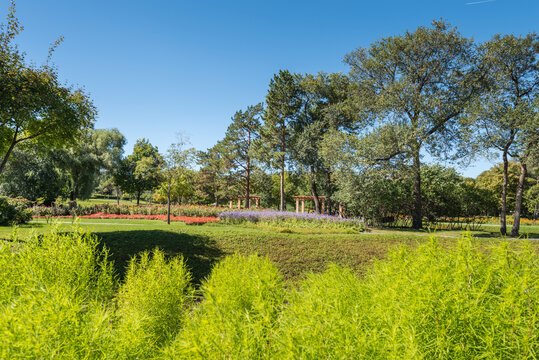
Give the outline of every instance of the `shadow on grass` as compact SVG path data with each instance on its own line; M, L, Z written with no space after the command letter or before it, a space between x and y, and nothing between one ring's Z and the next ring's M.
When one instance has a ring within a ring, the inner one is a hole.
M224 254L216 245L214 241L205 236L170 231L158 230L138 230L134 231L95 232L102 244L110 250L110 259L114 261L117 272L122 280L124 276L127 264L132 257L143 251L158 248L165 252L169 256L183 255L187 265L189 267L193 277L193 282L198 285L210 272L213 264L221 258Z

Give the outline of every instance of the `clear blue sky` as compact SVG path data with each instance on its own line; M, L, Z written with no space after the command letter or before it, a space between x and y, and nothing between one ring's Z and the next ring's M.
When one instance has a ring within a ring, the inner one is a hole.
M61 34L66 39L52 57L66 83L84 86L91 95L99 112L96 128L117 128L129 139L125 152L130 153L137 138L146 137L163 152L175 139L175 133L181 131L188 135L196 149L205 150L222 137L235 111L264 100L270 77L281 68L303 73L348 71L341 59L345 54L360 46L364 47L382 37L398 34L429 23L434 19L444 18L454 25L465 35L480 41L487 40L495 33L513 33L517 35L537 30L539 22L539 0L498 0L492 1L464 0L312 1L183 1L94 0L90 1L66 0L18 0L17 13L25 29L17 41L30 59L39 64L45 61L49 45ZM481 160L476 166L462 171L466 176L474 176L491 165ZM9 2L2 0L1 14L5 17Z

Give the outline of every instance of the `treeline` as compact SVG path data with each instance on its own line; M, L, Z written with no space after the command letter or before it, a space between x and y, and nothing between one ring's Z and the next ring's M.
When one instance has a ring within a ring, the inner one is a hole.
M326 210L335 213L339 204L344 205L348 213L370 219L381 219L393 216L411 216L413 228L422 228L425 217L486 215L501 214L501 233L506 234L506 214L514 212L513 235L518 235L521 213L537 213L537 182L539 162L539 37L534 33L523 36L497 35L487 42L478 43L466 38L444 21L434 21L430 27L419 27L415 31L381 39L365 48L359 48L345 56L344 61L350 68L349 73L298 74L282 69L270 81L265 101L236 112L223 138L207 151L197 152L182 138L163 154L145 139L138 140L131 155L122 158L124 138L117 130L92 130L95 113L92 103L82 91L59 84L53 67L28 65L12 41L21 29L12 9L0 36L2 77L0 107L1 193L50 204L60 196L69 198L72 204L95 191L119 197L123 192L139 200L220 204L228 202L227 195L262 195L262 205L286 210L292 195L313 195L315 212L321 212L320 196L327 197ZM477 156L491 155L503 158L502 166L481 177L497 180L463 179L453 169L426 165L424 159L427 155L434 160L470 163Z

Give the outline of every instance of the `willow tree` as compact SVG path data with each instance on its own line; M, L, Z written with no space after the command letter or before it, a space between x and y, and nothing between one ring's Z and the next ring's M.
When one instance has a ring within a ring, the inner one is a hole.
M351 68L350 77L356 83L358 99L374 114L373 120L365 134L363 145L365 150L362 155L370 162L396 162L407 166L413 179L413 192L414 200L412 214L414 228L422 228L421 163L421 158L426 152L436 158L450 155L458 135L458 120L466 107L478 92L477 71L474 65L475 48L471 40L465 38L454 28L442 21L434 21L431 27L420 27L413 32L406 31L403 35L385 38L374 43L368 48L360 48L347 55L344 60Z

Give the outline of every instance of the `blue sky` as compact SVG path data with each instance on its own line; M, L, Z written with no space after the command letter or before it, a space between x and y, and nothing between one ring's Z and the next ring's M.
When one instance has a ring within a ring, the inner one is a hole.
M387 1L213 1L64 0L18 0L17 13L25 29L16 41L29 59L38 64L45 62L48 46L61 34L65 39L52 58L63 80L70 84L82 86L90 93L99 112L96 128L117 128L128 138L126 152L130 153L136 139L146 137L163 152L180 131L188 135L196 148L202 150L211 146L222 137L235 111L263 101L270 78L281 68L303 73L348 71L341 58L356 47L364 47L382 37L395 35L442 18L457 26L464 35L482 42L497 33L524 34L536 30L539 20L539 0L506 0L484 1L475 0ZM487 161L478 161L475 166L460 171L468 176L474 176L491 166ZM9 2L2 0L1 14L6 14Z

